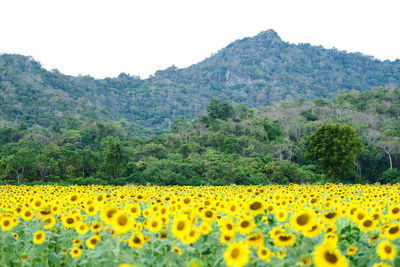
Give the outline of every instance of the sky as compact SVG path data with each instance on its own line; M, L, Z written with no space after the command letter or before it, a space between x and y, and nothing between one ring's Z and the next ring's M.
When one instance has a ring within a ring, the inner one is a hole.
M121 72L146 78L158 70L164 69L172 65L183 68L199 62L236 40L256 35L263 30L274 29L283 40L292 43L309 43L351 52L360 52L384 60L400 59L400 1L312 0L275 0L246 0L242 1L230 0L139 0L0 0L0 53L10 53L31 56L37 60L47 69L57 69L63 73L71 75L90 75L97 78L112 77L118 76Z

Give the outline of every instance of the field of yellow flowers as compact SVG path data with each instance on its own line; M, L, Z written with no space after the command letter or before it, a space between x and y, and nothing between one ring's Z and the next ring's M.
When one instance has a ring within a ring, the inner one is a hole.
M400 258L398 254L400 247L400 185L340 185L318 185L193 187L129 186L118 187L110 186L0 186L0 211L1 237L0 266L246 266L315 266L319 267L342 266L400 266Z

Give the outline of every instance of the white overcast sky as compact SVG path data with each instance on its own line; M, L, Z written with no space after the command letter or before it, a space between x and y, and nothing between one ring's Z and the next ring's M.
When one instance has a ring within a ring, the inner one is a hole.
M158 70L174 65L181 68L199 62L237 39L256 35L260 32L271 28L277 31L283 40L293 43L307 43L354 52L358 51L382 59L394 60L400 57L400 1L311 0L242 1L228 0L158 0L125 1L117 0L0 0L0 53L15 53L32 56L48 69L56 68L65 74L76 75L80 74L98 77L113 77L123 72L144 78Z

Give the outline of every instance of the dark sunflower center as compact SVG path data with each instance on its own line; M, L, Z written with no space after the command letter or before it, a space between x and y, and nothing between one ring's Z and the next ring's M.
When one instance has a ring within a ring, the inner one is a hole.
M261 208L262 206L260 202L257 201L255 202L250 205L250 209L253 210L257 210Z
M241 222L240 226L243 228L244 228L248 227L250 223L248 221L245 221Z
M393 227L391 227L388 232L391 234L395 234L399 232L399 227L397 226Z
M286 242L285 241L291 240L292 237L288 235L279 235L279 237L278 237L280 241Z
M267 251L264 249L262 250L261 251L262 256L263 255L267 255Z
M213 212L211 211L207 211L206 210L205 215L207 218L211 218L213 216Z
M396 214L400 212L400 208L397 207L393 209L392 212L392 213Z
M334 212L330 212L324 216L327 217L325 218L331 219L335 217L336 215L336 213Z
M151 225L152 225L153 229L154 228L158 226L158 222L157 221L153 221Z
M301 214L303 215L298 216L296 220L299 225L302 226L306 225L309 222L310 218L308 214Z
M4 226L9 226L10 224L11 223L7 220L6 219L3 223Z
M231 253L231 257L234 259L235 259L239 256L240 252L241 251L237 248L234 248Z
M371 220L368 220L364 221L363 225L366 227L370 227L372 225L372 221Z
M338 257L334 254L333 254L328 251L326 251L324 255L325 259L329 262L334 264L335 263L338 261Z
M36 239L38 239L38 240L42 238L42 234L40 233L36 235Z
M119 216L118 220L118 224L122 226L126 225L128 221L129 220L125 217L127 216Z
M74 219L72 218L67 218L66 222L69 224L73 224L74 223Z
M181 231L182 230L185 228L185 222L181 221L177 224L177 230Z
M93 246L94 245L97 243L97 239L93 238L92 238L90 242Z
M140 244L141 242L140 238L136 237L133 239L133 242L136 244Z
M228 230L232 230L233 228L233 226L232 225L228 223L226 226L226 227Z
M392 248L389 246L385 246L385 249L384 249L387 254L390 254L392 252Z

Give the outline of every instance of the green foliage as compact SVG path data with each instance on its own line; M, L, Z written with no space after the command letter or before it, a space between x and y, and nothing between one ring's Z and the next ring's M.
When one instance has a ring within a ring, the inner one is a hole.
M220 101L219 99L213 98L206 108L208 116L212 121L218 119L223 120L227 120L227 119L232 117L233 113L233 108L226 100L224 101Z
M287 99L311 99L317 97L333 97L341 89L367 91L376 86L400 86L398 75L400 67L400 61L382 61L357 53L351 53L305 44L297 45L282 41L276 32L269 30L250 38L235 41L212 56L187 68L181 69L173 67L158 71L147 80L121 73L117 78L95 79L89 76L79 76L75 77L62 74L56 70L48 71L30 57L6 54L0 55L0 122L13 125L23 123L29 128L33 126L48 128L53 125L53 130L57 131L57 127L77 131L80 124L91 120L110 122L117 120L133 135L144 137L153 134L160 135L169 131L172 122L183 116L189 120L195 119L214 96L235 105L240 103L251 108L260 107L272 102ZM225 104L226 110L211 110L211 119L217 118L226 120L233 111ZM396 110L386 106L383 101L377 101L377 107L396 114ZM364 95L365 101L358 102L358 108L363 109L369 97ZM319 107L325 107L326 100L320 99L314 102ZM243 113L238 109L238 119L246 119L249 114ZM379 98L386 99L383 93ZM347 100L351 101L352 95Z
M335 178L342 177L353 172L354 168L354 162L359 154L361 153L362 148L362 144L358 135L354 129L350 125L330 124L326 124L319 128L314 134L310 136L308 147L309 151L306 155L306 157L320 164L328 173L331 177Z

